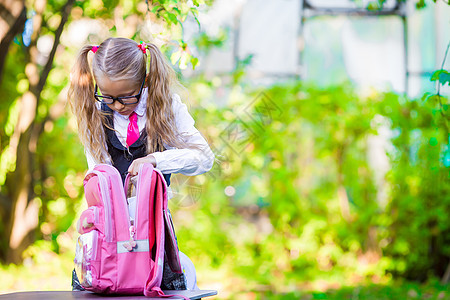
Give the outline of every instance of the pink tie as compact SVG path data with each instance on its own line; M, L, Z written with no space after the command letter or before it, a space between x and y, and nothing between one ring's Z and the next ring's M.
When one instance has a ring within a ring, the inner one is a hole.
M127 133L127 138L126 142L128 146L130 146L136 141L139 139L139 131L137 123L137 114L134 112L132 112L129 117L130 122L129 123Z

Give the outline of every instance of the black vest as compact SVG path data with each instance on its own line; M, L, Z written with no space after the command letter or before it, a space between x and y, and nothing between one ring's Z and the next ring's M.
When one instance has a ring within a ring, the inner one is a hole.
M122 144L117 137L115 131L112 130L105 126L104 125L104 129L106 134L106 141L108 149L108 152L111 157L113 165L119 172L121 174L122 180L124 183L128 170L128 169L134 159L143 157L147 155L146 150L146 133L142 134L137 141L130 146L128 150ZM106 105L102 103L101 111L107 113L107 120L109 128L114 128L113 117L113 111ZM171 174L163 174L163 175L168 187L170 184L170 180Z

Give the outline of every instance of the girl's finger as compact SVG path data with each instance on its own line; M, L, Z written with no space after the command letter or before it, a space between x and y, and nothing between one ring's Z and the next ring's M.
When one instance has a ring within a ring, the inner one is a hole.
M135 165L134 161L133 161L128 170L128 173L132 175L133 176L137 175L136 174L135 169L134 167Z

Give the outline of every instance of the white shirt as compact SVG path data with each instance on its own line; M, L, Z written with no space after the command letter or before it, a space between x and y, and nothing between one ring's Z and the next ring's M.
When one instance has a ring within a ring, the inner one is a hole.
M151 153L155 158L156 162L156 166L163 174L176 173L191 176L202 174L210 170L214 162L215 155L211 150L207 142L195 127L195 121L189 113L186 106L177 94L173 94L172 99L172 107L178 132L182 134L185 142L199 145L204 151L193 149L178 149L174 147L170 147L164 143L165 151ZM129 116L125 116L113 111L114 127L117 136L120 142L126 147L126 139L129 120ZM141 134L145 127L146 119L146 104L148 96L148 88L143 88L141 99L135 109L138 119L137 121L139 130ZM89 151L85 151L87 159L89 170L92 170L97 163ZM112 161L107 161L108 164L112 165ZM96 107L100 109L100 102Z

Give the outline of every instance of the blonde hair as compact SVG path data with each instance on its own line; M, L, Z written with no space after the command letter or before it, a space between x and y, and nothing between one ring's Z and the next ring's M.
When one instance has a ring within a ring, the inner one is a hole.
M125 38L109 38L99 45L92 61L92 74L89 66L88 55L93 46L88 44L81 49L71 73L71 82L68 94L71 107L77 121L80 140L97 162L104 163L110 158L106 148L106 137L104 126L108 127L107 116L95 104L93 76L97 80L105 76L113 81L122 80L129 80L136 83L135 87L139 87L143 80L146 73L147 54L141 50L136 42ZM182 148L192 148L199 149L199 145L186 143L176 128L174 114L172 108L172 87L179 84L175 72L168 63L159 49L156 45L149 43L147 47L150 57L149 67L147 80L148 94L146 113L147 119L145 129L147 135L146 148L148 154L164 150L164 143L171 147Z

